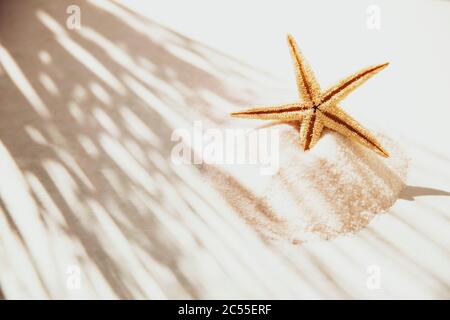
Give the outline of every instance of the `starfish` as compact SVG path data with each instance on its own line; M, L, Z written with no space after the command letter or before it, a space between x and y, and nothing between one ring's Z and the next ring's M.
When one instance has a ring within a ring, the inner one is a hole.
M357 72L342 80L323 92L311 68L299 50L293 37L288 35L288 42L295 66L297 86L301 101L288 104L255 107L241 111L230 113L235 117L270 120L287 121L300 121L300 144L305 151L311 149L319 140L324 128L330 129L358 142L385 157L389 156L387 152L370 132L344 111L338 104L344 98L374 75L386 67L388 63L368 67Z

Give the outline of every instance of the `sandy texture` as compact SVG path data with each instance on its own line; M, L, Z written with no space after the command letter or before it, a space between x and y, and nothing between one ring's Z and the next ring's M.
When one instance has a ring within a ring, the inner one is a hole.
M405 184L407 174L408 160L397 144L387 137L379 135L377 137L390 153L390 158L384 158L372 151L334 132L327 130L317 146L305 153L298 144L298 128L288 125L276 125L280 131L279 166L278 172L272 176L262 177L259 171L246 170L247 174L244 178L238 164L225 179L211 169L211 181L215 182L241 216L267 238L288 240L297 243L320 239L330 240L338 236L356 232L367 226L378 213L384 212L394 204ZM241 183L256 191L252 196L236 187L240 178Z

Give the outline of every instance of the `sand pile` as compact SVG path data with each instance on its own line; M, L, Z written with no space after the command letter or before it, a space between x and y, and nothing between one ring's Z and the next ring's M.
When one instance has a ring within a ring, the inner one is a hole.
M298 243L320 239L328 240L338 236L353 233L367 226L374 217L390 208L398 198L406 180L408 160L395 142L381 135L377 136L382 145L390 152L390 158L384 158L372 151L334 132L326 130L318 144L308 152L304 152L298 145L298 131L291 126L279 125L280 135L280 145L279 152L280 170L272 176L262 176L256 171L247 170L237 167L226 172L209 167L204 169L213 183L236 212L264 236L273 239L283 239Z

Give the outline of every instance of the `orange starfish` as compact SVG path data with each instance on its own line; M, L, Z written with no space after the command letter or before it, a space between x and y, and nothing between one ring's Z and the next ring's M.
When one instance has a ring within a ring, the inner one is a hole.
M288 42L295 66L297 85L302 102L272 106L255 107L242 111L230 113L232 116L246 118L288 121L300 121L300 143L305 151L313 147L318 141L325 127L336 131L360 143L388 158L388 153L381 145L376 138L339 107L338 103L354 90L374 75L386 67L389 63L368 67L342 80L327 90L322 92L313 72L309 65L298 49L295 41L292 36L288 34Z

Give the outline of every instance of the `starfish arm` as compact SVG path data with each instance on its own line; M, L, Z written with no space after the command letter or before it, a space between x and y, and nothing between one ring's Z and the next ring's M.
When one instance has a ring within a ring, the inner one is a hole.
M268 122L256 127L255 129L264 129L269 128L274 126L285 125L289 125L298 129L301 119L299 120L275 120Z
M323 123L321 117L321 115L316 112L312 111L307 111L304 116L300 124L300 143L303 149L306 151L312 148L316 144L320 137L323 130Z
M325 110L320 110L316 113L321 113L323 118L323 122L325 126L340 133L345 136L353 139L367 147L375 151L381 155L385 157L389 156L388 152L383 148L373 135L349 115L337 106L332 108L328 108Z
M255 119L270 120L300 120L303 116L303 112L308 109L305 105L298 103L291 104L287 104L271 106L266 106L250 108L245 110L240 111L231 113L231 116L235 117Z
M307 103L313 105L319 102L321 91L320 86L311 68L301 53L298 49L297 45L294 39L291 35L287 36L292 58L293 58L296 72L296 77L297 85L301 99Z
M358 87L361 85L374 75L386 67L390 63L387 63L369 67L362 70L342 80L336 85L327 90L322 96L320 100L320 105L324 108L329 107L335 105L342 100Z

